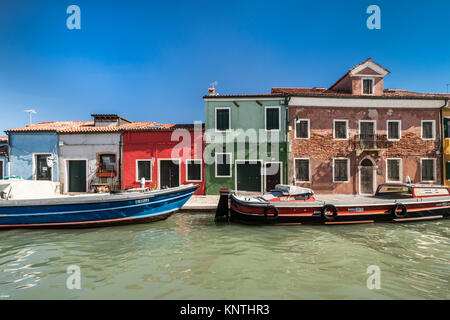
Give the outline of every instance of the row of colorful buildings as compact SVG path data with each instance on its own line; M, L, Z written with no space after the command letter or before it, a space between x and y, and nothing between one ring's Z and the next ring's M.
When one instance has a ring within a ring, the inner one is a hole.
M197 194L218 194L220 188L253 191L268 191L279 183L310 187L318 193L372 194L378 184L386 182L405 182L408 176L414 183L450 184L450 128L447 124L450 120L449 94L428 94L383 88L383 80L390 72L369 58L351 69L328 88L273 88L269 94L245 95L218 95L212 87L204 98L205 104L205 123L189 125L164 124L151 122L133 122L116 115L93 115L93 121L76 121L40 123L7 131L8 141L0 140L0 167L5 175L22 177L26 179L48 179L61 182L62 192L87 192L103 188L120 189L139 187L141 179L145 178L147 187L162 188L187 183L200 184Z

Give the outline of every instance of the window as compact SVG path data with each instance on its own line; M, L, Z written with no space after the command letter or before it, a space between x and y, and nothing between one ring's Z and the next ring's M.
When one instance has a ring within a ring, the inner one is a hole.
M35 164L36 180L52 180L52 167L48 165L50 161L46 160L52 156L49 154L38 154L36 155L35 156Z
M265 112L265 122L266 130L270 131L271 130L280 130L280 107L266 107Z
M309 139L310 134L309 132L310 130L309 119L298 119L296 122L295 132L296 134L296 138L299 139Z
M116 155L114 154L100 154L99 156L98 169L97 176L102 176L106 177L113 176L116 174Z
M401 180L401 160L399 159L387 159L387 181L394 182L400 182Z
M216 119L216 131L228 131L231 129L230 122L230 108L226 107L224 108L217 108L215 109L216 115L215 113Z
M3 160L0 160L0 180L2 180L4 178L3 173L4 168L4 164Z
M435 159L421 159L421 178L422 182L431 182L435 181Z
M188 159L187 161L186 159L187 175L187 181L198 181L196 182L202 181L202 163L200 159Z
M372 79L362 79L363 93L363 94L367 94L369 95L373 94L373 86L374 80Z
M444 133L444 137L446 138L450 138L450 118L445 117L444 120L444 129L443 127Z
M348 121L346 120L334 120L334 139L348 139Z
M349 180L349 159L346 159L341 158L337 159L334 159L333 162L334 171L333 176L333 182L348 182Z
M446 180L450 180L450 162L448 161L447 160L445 168L446 172Z
M387 139L390 140L399 140L401 137L401 121L397 120L388 120L387 123Z
M295 159L295 173L296 181L303 182L309 182L310 180L310 160L308 159Z
M136 180L139 181L143 178L147 181L152 181L152 161L150 160L137 160L136 163L137 169L137 173Z
M422 123L422 127L421 131L422 133L421 135L423 140L432 140L434 139L435 125L434 126L435 121L433 120L423 120Z
M216 156L216 177L231 177L231 153L217 153Z

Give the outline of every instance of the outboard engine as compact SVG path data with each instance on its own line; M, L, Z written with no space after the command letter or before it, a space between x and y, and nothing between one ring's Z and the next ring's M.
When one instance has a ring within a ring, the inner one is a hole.
M229 220L229 196L231 192L228 188L221 188L220 191L220 197L218 205L216 209L215 221L221 221L228 222Z

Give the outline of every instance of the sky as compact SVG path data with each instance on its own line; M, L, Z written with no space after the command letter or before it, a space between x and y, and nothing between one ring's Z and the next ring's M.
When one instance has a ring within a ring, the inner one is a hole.
M384 80L384 87L423 92L445 93L450 82L450 0L406 1L343 0L339 1L270 1L258 0L197 1L193 0L173 1L20 0L0 0L0 135L7 129L27 125L29 118L24 109L36 109L32 122L79 120L91 120L92 113L114 113L133 121L152 121L166 123L192 123L197 120L204 121L204 96L211 83L217 81L216 91L221 94L244 94L269 93L272 87L329 87L350 68L370 57L391 72ZM81 29L69 30L66 25L68 5L78 5L81 13ZM366 22L370 15L366 11L369 5L378 5L381 12L381 29L368 30Z

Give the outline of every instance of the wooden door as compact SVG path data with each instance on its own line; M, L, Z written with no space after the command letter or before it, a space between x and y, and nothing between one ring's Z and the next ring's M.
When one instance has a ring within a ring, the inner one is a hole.
M160 189L167 188L175 187L179 186L179 164L178 160L160 160Z
M68 192L86 192L86 161L82 160L70 160L68 163L69 176L68 187Z
M360 185L361 183L360 190L361 194L372 194L374 193L374 189L373 184L374 186L373 180L374 176L373 171L373 167L368 167L364 166L366 167L361 167L360 172Z
M261 192L261 163L259 162L242 161L236 163L236 186L237 190L242 191L256 191Z

